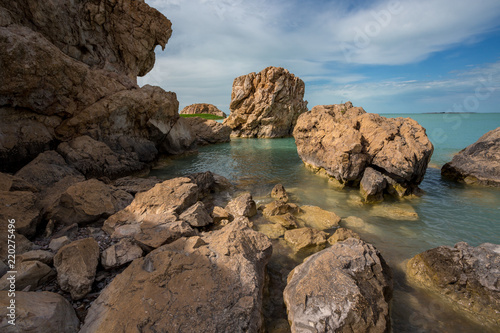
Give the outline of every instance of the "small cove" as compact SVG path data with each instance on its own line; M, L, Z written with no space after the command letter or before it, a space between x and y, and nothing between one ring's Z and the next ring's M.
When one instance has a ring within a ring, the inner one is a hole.
M496 188L476 187L446 181L441 178L439 167L451 159L453 154L475 141L486 132L500 125L500 114L461 114L453 115L433 114L403 115L411 116L425 127L435 149L432 161L421 187L426 192L422 197L395 201L388 201L378 205L364 205L356 189L338 189L331 185L327 179L314 174L304 166L297 154L293 138L279 139L233 139L230 143L201 147L198 153L169 158L162 161L149 175L165 179L208 170L226 177L242 191L250 191L258 205L269 201L268 194L276 183L283 184L294 202L300 205L314 205L333 211L343 218L341 225L359 233L365 241L372 243L381 253L393 270L394 278L394 296L392 306L393 332L468 332L485 330L452 310L437 298L407 285L405 281L405 262L416 254L439 245L451 245L463 240L475 246L485 242L500 243L500 190ZM286 272L303 258L290 256L290 250L282 240L274 242L274 251L269 270L286 279Z

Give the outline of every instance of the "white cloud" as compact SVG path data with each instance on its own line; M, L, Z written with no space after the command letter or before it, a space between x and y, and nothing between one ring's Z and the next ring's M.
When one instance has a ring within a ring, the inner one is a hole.
M340 95L330 89L340 84L348 86L358 83L356 91L368 99L371 91L362 91L364 75L350 73L348 68L361 64L405 64L417 62L436 52L444 50L456 44L468 42L498 25L500 14L500 2L496 0L416 0L395 2L390 0L369 2L360 8L349 8L350 2L338 1L313 1L257 0L251 1L231 0L148 0L146 2L163 13L173 22L173 35L167 46L166 51L157 53L157 62L151 73L139 80L139 84L154 84L176 92L182 107L188 104L202 102L212 103L227 111L233 79L237 76L260 70L270 65L285 67L306 81L306 97L310 102L309 107L323 103L326 97L330 98ZM380 92L379 97L397 91L404 93L406 89L414 89L419 83L397 83L379 82L379 88L371 86ZM352 91L345 87L344 92Z

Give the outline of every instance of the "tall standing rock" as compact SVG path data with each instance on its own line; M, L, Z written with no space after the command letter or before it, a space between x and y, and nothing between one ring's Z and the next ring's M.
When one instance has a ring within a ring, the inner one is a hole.
M416 192L425 175L426 169L433 152L433 146L426 134L425 129L414 120L409 118L386 118L376 114L366 113L361 107L354 107L350 101L344 104L316 106L310 111L301 115L298 120L293 134L296 142L298 153L305 164L311 166L317 170L323 170L331 177L346 185L358 186L362 184L362 192L368 202L373 198L379 200L381 193L387 193L399 197Z
M224 123L233 129L232 136L241 137L276 138L290 136L300 114L307 111L307 101L303 100L305 89L305 85L303 81L282 67L269 67L258 73L252 73L238 77L234 80L231 97L230 109L231 113Z

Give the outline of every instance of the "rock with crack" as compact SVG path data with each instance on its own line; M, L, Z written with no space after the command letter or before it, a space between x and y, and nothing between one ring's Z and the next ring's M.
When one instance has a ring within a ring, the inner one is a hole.
M10 303L10 298L7 291L0 291L0 315L3 319L0 322L0 331L6 333L42 332L61 333L74 333L78 332L80 322L71 305L65 298L58 294L50 292L16 292L15 301L16 311L15 326L7 322Z
M284 68L278 67L268 67L258 73L252 73L238 77L234 81L231 95L230 114L223 123L232 128L232 136L241 137L250 137L269 138L286 137L291 135L296 122L299 115L307 111L307 101L303 100L305 89L304 82Z
M125 238L119 241L118 243L111 246L104 251L101 256L101 262L102 266L106 269L110 269L119 267L132 261L143 256L143 250L130 239Z
M451 162L445 164L442 168L441 173L444 177L469 184L473 184L493 186L500 186L500 127L485 134L477 141L464 149L454 156Z
M425 129L415 121L409 118L387 118L374 114L366 113L361 107L353 107L352 103L348 102L344 104L315 106L312 110L301 115L294 130L294 135L299 155L305 164L311 166L314 170L324 172L344 185L357 186L362 182L366 198L380 199L381 193L386 193L398 197L418 193L418 185L422 182L433 151L433 146L426 134ZM377 172L366 172L368 167ZM383 181L379 173L386 179L387 183Z
M261 306L266 264L270 257L272 250L271 243L267 237L241 224L233 222L222 229L200 237L183 238L155 250L143 258L137 259L111 282L94 302L90 308L80 333L90 333L123 331L135 326L140 331L219 332L257 332L262 329Z
M462 241L453 247L442 246L426 251L415 256L407 263L408 279L413 284L438 293L456 309L466 314L473 320L487 326L498 329L500 325L500 290L499 286L500 280L500 245L496 244L486 243L473 247Z
M7 232L8 228L8 220L15 220L15 227L16 231L30 238L34 236L37 228L41 220L41 214L40 210L37 206L37 196L31 192L25 191L0 191L0 226L2 229L0 236ZM5 235L5 240L7 239L7 235Z
M309 257L289 274L286 288L283 293L292 332L386 332L390 330L389 304L392 297L392 279L390 270L378 251L371 245L359 240L351 238L345 241L337 243L326 249Z

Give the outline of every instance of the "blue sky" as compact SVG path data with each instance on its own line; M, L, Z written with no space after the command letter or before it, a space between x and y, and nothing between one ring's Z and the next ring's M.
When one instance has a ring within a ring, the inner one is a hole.
M283 66L306 82L307 107L324 104L335 104L349 100L369 112L380 113L410 113L455 111L500 112L500 0L392 0L388 1L338 0L333 1L291 0L145 0L148 4L160 10L173 23L173 34L164 52L158 47L155 67L149 74L138 80L139 85L152 84L177 93L181 108L192 103L211 103L228 113L232 83L235 77L253 72L258 72L268 66Z

